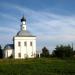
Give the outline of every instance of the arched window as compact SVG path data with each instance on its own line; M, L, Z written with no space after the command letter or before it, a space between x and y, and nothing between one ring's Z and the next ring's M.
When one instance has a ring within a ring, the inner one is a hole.
M27 42L24 42L24 46L27 46Z
M32 42L30 42L30 46L32 46Z
M18 46L21 46L21 42L18 42Z
M18 57L21 57L21 53L18 53Z

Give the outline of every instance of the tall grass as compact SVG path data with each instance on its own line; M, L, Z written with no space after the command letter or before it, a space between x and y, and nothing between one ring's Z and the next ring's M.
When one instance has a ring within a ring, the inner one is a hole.
M75 60L74 59L70 60L72 59L64 60L53 58L43 58L37 59L39 58L35 59L30 59L22 60L24 59L20 60L10 59L6 59L0 60L0 75L75 75Z

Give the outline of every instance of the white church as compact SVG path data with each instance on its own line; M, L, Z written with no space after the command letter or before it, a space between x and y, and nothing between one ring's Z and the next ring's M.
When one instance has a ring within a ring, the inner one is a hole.
M13 39L13 44L7 44L4 49L4 58L8 58L13 57L15 59L20 59L31 58L35 58L36 56L36 36L32 35L27 29L26 20L27 19L23 16L21 20L21 26L20 30Z

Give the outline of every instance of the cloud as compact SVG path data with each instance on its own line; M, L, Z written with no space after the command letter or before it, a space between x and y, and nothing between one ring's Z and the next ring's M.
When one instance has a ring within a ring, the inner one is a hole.
M16 12L20 12L25 14L27 19L27 28L33 33L37 36L37 40L38 48L41 46L41 47L45 45L47 45L53 48L54 46L55 48L55 45L60 43L62 41L67 43L71 41L74 41L75 39L75 15L71 15L71 14L67 16L63 15L54 14L53 12L49 12L48 10L48 12L45 10L41 11L37 11L26 7L22 7L18 5L11 4L11 7L10 4L7 5L8 4L4 4L6 5L8 6L5 6L10 8L10 11L12 7L12 11L16 10ZM0 28L0 31L5 31L10 32L8 31L12 32L16 32L17 27L21 25L20 24L13 27L14 28L10 28L4 27ZM12 17L15 15L14 13L13 16L12 16L10 15L12 14L4 14L4 17L7 17L12 20L19 20L17 19L14 17ZM41 41L41 45L40 44ZM12 18L14 19L11 19Z
M1 31L6 32L11 32L9 33L13 32L12 33L16 32L16 29L11 28L7 27L0 27L0 32L3 32Z
M17 22L17 18L12 16L13 15L10 15L6 13L1 13L0 11L0 16L5 17L3 18L14 20L15 21L16 20Z

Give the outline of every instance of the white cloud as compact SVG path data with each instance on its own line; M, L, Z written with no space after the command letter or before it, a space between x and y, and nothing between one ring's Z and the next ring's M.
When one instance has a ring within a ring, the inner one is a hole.
M10 20L14 20L15 21L16 20L17 22L17 18L13 16L6 13L1 13L0 11L0 16L1 16L5 18Z
M75 15L69 16L62 15L54 14L50 12L44 11L45 10L41 11L37 11L24 7L23 7L16 5L11 4L11 5L10 7L9 3L7 7L12 8L13 12L15 8L17 10L15 11L20 11L20 12L25 14L27 18L27 26L30 31L35 34L36 34L38 42L38 44L40 44L39 41L41 41L41 43L45 43L43 42L46 41L46 43L51 44L53 40L54 45L55 44L59 44L56 42L55 41L63 40L65 42L70 41L74 41L75 39ZM8 32L11 31L12 32L16 32L16 30L15 29L11 29L4 27L2 28L0 28L0 31L5 30ZM9 16L10 19L13 17ZM5 16L6 18L8 15L6 17L6 13ZM15 20L17 20L16 17ZM14 27L16 27L15 25Z
M16 29L14 29L10 27L11 28L7 27L0 27L0 32L3 32L1 31L5 32L9 32L12 33L10 32L15 33L16 31Z
M53 40L51 41L55 40L60 41L58 40L68 41L72 40L73 42L75 39L75 35L51 35L53 36L49 35L45 36L47 35L41 35L37 37L39 41L40 40Z

